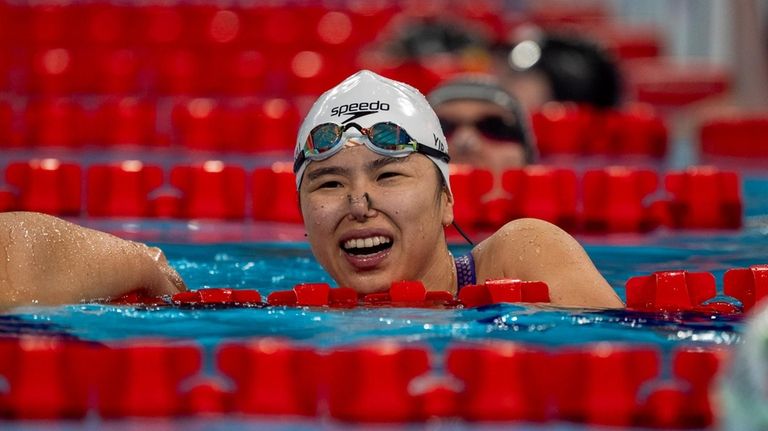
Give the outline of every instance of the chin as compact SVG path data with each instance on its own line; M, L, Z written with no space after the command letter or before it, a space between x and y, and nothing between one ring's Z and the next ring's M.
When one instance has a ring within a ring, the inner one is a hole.
M366 294L384 292L390 288L392 281L388 279L385 281L379 280L377 276L373 279L366 277L362 278L358 277L352 277L348 283L344 284L340 284L340 286L345 286L352 287L359 294Z

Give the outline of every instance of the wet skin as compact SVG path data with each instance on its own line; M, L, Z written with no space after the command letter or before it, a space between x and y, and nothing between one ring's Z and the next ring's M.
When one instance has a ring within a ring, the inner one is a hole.
M351 287L362 293L378 292L388 289L393 280L421 280L429 289L455 291L455 279L453 263L447 247L443 228L453 221L452 200L446 190L439 187L439 177L434 165L427 157L417 154L396 158L379 155L362 146L355 146L343 150L329 159L311 162L306 169L300 190L300 203L311 248L318 261L341 286ZM346 247L351 241L367 239L382 243L378 247L358 249Z

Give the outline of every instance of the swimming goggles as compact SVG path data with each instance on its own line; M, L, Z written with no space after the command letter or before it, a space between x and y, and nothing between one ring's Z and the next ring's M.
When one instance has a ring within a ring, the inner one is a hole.
M525 137L521 128L516 124L498 115L490 115L471 121L462 122L446 118L439 117L442 130L448 139L462 126L468 126L472 127L485 137L491 140L498 141L502 141L525 142Z
M345 131L354 127L369 139L363 142L368 148L380 155L397 157L416 152L440 159L448 163L450 159L449 155L444 152L417 142L399 125L389 122L381 122L365 128L355 123L349 123L345 125L340 125L333 123L323 123L313 128L310 132L303 149L297 157L294 163L294 173L298 172L302 165L307 159L315 161L327 159L340 151L345 146L341 138Z

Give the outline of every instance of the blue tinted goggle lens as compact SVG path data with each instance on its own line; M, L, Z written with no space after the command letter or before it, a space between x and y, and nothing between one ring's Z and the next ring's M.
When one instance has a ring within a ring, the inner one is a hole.
M406 131L396 124L387 122L375 124L369 128L363 128L358 125L353 123L342 126L331 123L322 124L314 128L310 133L305 146L305 150L308 156L322 154L340 145L341 137L346 130L352 127L357 128L362 134L366 136L373 145L383 150L390 151L401 151L407 149L416 150L413 139Z

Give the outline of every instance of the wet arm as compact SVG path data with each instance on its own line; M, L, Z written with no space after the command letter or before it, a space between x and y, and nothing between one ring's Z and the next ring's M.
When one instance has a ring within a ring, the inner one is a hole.
M23 305L75 303L84 300L113 298L136 289L144 289L153 294L170 294L185 289L183 281L168 264L160 250L138 243L121 239L112 235L79 226L54 217L36 213L0 213L0 309Z

